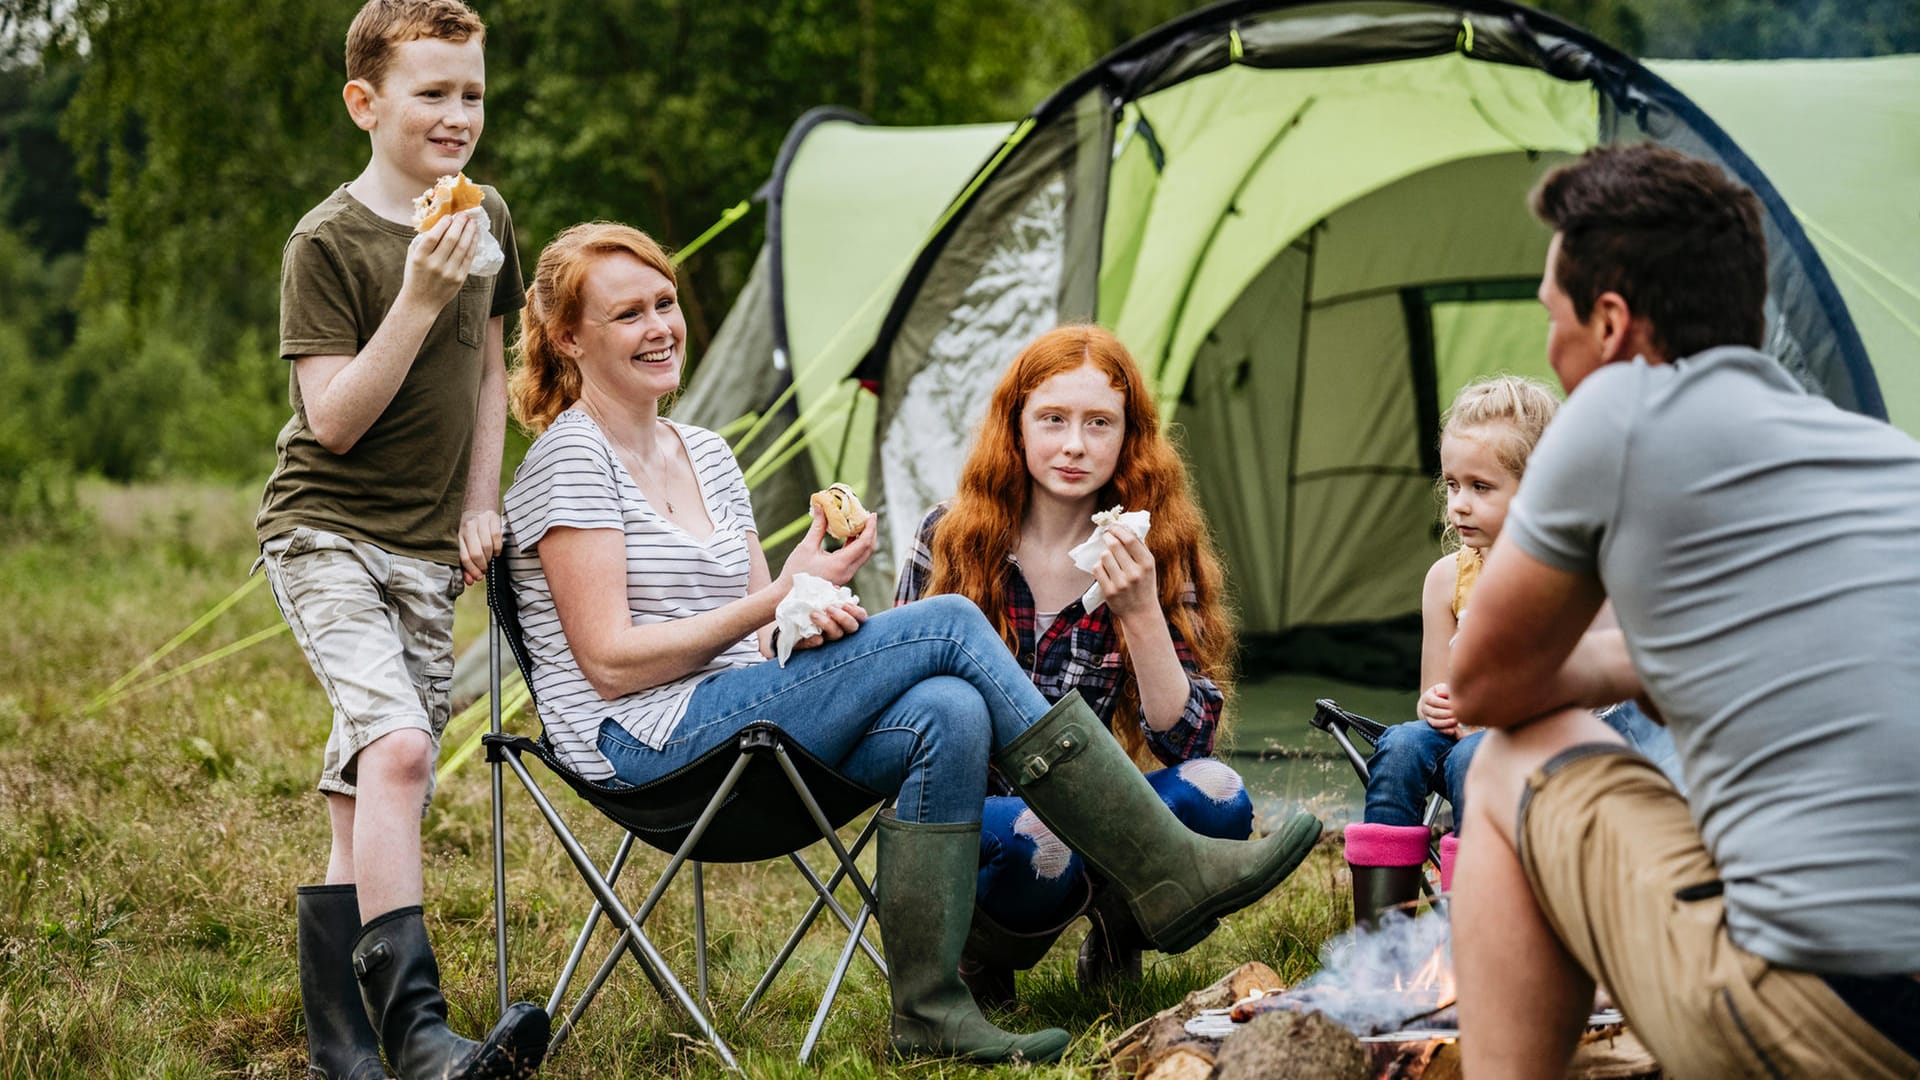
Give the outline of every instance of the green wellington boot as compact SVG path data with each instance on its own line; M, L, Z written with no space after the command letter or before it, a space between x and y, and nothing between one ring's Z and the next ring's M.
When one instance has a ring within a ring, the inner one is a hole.
M900 822L890 808L881 812L878 831L876 887L892 997L891 1044L901 1056L948 1056L984 1063L1017 1059L1042 1063L1058 1061L1071 1039L1067 1032L1052 1028L1025 1035L1005 1031L988 1022L959 976L958 966L973 913L979 846L978 824L916 824Z
M1091 892L1083 880L1080 895L1066 905L1065 913L1052 920L1053 925L1037 931L1019 932L1001 925L976 903L959 966L960 976L981 1008L995 1008L1012 1004L1016 997L1015 972L1032 968L1044 957L1061 934L1086 911Z
M1323 826L1311 814L1299 813L1260 841L1233 841L1210 838L1192 832L1170 811L1078 693L1071 692L996 756L995 764L1044 824L1086 860L1133 916L1133 921L1152 948L1169 953L1182 952L1207 937L1220 917L1259 900L1286 878L1311 850Z
M1081 992L1090 995L1101 993L1122 982L1137 982L1142 976L1142 957L1139 932L1131 925L1131 916L1122 908L1116 910L1096 896L1088 911L1090 925L1076 959L1076 979Z

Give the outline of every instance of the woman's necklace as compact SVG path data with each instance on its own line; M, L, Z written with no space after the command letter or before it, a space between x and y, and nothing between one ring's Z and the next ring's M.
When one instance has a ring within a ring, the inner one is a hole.
M640 483L638 474L631 466L638 464L642 458L629 446L621 441L593 407L582 401L581 406L617 451L627 456L630 476L632 474L636 487ZM675 508L670 498L665 495L664 490L659 500L665 505L668 516L675 514Z

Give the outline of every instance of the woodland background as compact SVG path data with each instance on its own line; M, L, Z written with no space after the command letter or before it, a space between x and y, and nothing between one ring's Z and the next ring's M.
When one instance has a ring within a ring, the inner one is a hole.
M248 480L264 477L288 405L286 365L276 357L279 254L298 216L364 165L368 146L341 107L343 34L359 0L0 0L0 402L0 529L56 529L73 511L75 478ZM630 221L678 247L760 186L792 121L815 104L849 105L883 124L933 124L1015 118L1106 51L1193 6L1184 0L626 0L563 6L542 0L485 0L477 6L488 23L488 123L470 172L500 187L513 208L525 263L563 226L596 216ZM1541 6L1640 56L1715 58L1867 55L1920 50L1920 4L1910 0L1546 0ZM692 353L696 360L747 276L764 221L758 213L722 235L684 268Z

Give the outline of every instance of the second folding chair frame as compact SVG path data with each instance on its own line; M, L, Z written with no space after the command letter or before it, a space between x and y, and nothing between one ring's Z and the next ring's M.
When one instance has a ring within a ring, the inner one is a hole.
M630 952L661 997L679 1004L728 1068L739 1071L739 1065L709 1017L703 865L690 857L755 754L772 754L836 857L839 867L825 883L798 852L787 855L815 892L815 899L737 1014L743 1018L770 987L820 913L830 910L849 934L799 1053L800 1062L809 1059L856 952L864 952L884 979L887 966L863 933L877 906L876 896L853 862L874 836L878 815L873 815L850 849L844 847L779 740L761 732L743 733L739 757L637 911L628 911L613 890L636 839L628 832L604 875L584 850L515 752L489 743L493 800L496 963L499 1009L507 1009L507 988L503 785L501 766L509 767L521 782L596 899L546 1005L550 1015L559 1008L603 914L608 917L622 934L562 1022L556 1025L550 1050L561 1046L625 952ZM697 974L696 995L689 995L642 928L682 866L691 862ZM493 733L501 733L499 639L494 633L489 650ZM833 895L842 881L851 881L862 900L858 911L850 916Z
M1344 709L1330 699L1316 699L1316 709L1310 723L1334 738L1364 785L1371 779L1366 756L1361 754L1351 739L1351 733L1356 731L1375 746L1388 728L1379 722ZM1440 795L1434 794L1428 797L1422 814L1422 824L1430 831L1439 814L1441 803ZM1436 868L1441 864L1437 844L1430 838L1427 847L1429 860ZM1421 888L1430 898L1433 894L1432 886L1422 877Z

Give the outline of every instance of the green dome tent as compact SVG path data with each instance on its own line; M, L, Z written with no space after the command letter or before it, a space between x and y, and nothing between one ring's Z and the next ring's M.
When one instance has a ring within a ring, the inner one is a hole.
M1671 82L1560 22L1510 3L1231 3L1182 17L1114 52L1013 125L887 130L839 112L815 112L794 129L767 189L769 239L755 274L676 413L730 432L741 452L770 539L803 510L804 492L837 478L852 481L886 514L883 554L861 593L880 597L923 509L951 492L968 435L995 378L1026 340L1061 321L1095 318L1120 334L1156 382L1224 551L1245 631L1268 638L1310 628L1404 624L1417 610L1421 573L1435 555L1434 444L1438 412L1461 382L1496 369L1547 375L1543 316L1533 298L1548 238L1522 202L1540 172L1595 143L1652 139L1719 162L1763 196L1772 256L1768 347L1806 383L1847 407L1885 417L1881 388L1846 303L1865 308L1885 365L1903 362L1920 341L1920 270L1913 206L1887 190L1917 175L1912 121L1888 131L1888 109L1913 111L1920 74L1911 57L1872 62L1873 99L1818 63L1655 65ZM1740 146L1674 83L1691 88L1807 190L1788 201ZM1806 106L1805 84L1831 90L1842 106ZM1910 363L1887 385L1920 399ZM1824 140L1848 140L1851 158L1811 153ZM1816 247L1842 269L1838 288ZM1911 431L1920 408L1895 409Z

